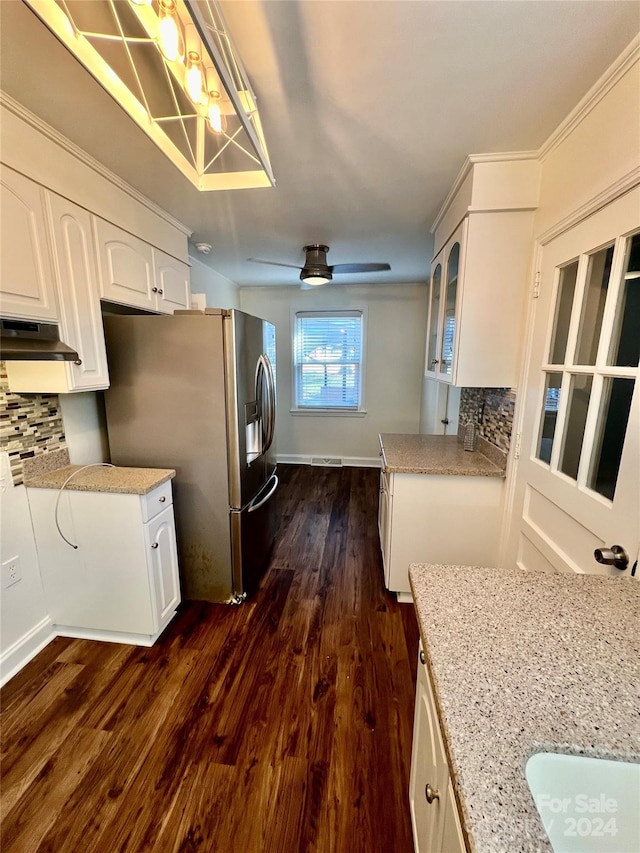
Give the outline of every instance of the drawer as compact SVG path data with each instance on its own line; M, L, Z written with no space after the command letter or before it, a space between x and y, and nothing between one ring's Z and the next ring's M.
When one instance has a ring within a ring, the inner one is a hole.
M169 480L158 487L146 495L141 497L142 513L142 520L145 523L154 517L160 512L172 504L172 492L171 481Z

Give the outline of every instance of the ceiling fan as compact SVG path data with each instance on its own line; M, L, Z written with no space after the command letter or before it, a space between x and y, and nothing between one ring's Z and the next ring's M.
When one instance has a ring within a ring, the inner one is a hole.
M250 262L273 265L301 270L300 277L302 284L302 289L308 289L325 284L331 281L334 274L347 274L386 271L392 269L388 263L347 263L328 266L326 257L329 247L321 244L313 244L304 247L305 256L305 264L301 266L255 258L248 258Z

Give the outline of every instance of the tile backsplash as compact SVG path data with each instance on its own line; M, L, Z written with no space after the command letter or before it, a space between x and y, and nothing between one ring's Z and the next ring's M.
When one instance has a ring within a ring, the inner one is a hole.
M21 395L12 393L8 386L7 377L4 363L0 361L0 450L8 453L14 486L23 483L23 460L66 446L63 421L58 396L54 394L37 394Z
M507 388L462 388L461 393L459 415L459 437L463 437L466 424L471 420L478 424L480 438L506 455L509 451L513 422L516 395L514 390Z

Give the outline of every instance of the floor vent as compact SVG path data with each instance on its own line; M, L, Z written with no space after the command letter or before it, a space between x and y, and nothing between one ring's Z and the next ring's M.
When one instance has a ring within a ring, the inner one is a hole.
M313 466L338 467L342 467L343 463L342 458L328 457L311 457L310 464Z

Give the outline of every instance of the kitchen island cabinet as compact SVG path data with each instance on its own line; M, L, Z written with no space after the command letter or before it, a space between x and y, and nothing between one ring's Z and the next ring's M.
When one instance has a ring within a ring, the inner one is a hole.
M465 842L471 851L542 853L553 850L525 775L527 760L536 753L547 752L640 763L637 723L637 663L640 656L637 616L640 600L640 585L632 579L471 566L415 564L409 571L424 653L424 664L419 663L418 680L427 676ZM620 798L615 815L620 840L638 818L632 788L626 802ZM588 850L636 850L638 844L615 846L607 836L593 837ZM569 827L573 810L552 814L557 825ZM414 753L416 773L425 759L423 748ZM598 794L614 796L604 783ZM442 843L441 851L458 850ZM568 799L574 808L579 800Z
M67 636L151 645L172 618L180 601L180 591L175 530L170 478L176 473L168 469L139 469L93 466L84 470L77 466L68 466L26 481L45 594L56 633ZM72 479L61 493L60 488L71 474Z
M432 559L438 562L496 563L497 558L504 471L479 452L465 452L456 436L381 434L380 439L382 463L378 523L386 587L397 594L399 601L411 601L408 571L410 563Z
M426 659L421 645L419 653L417 677L410 780L410 805L415 853L465 853L466 849L441 731L438 719L433 691L426 668Z

